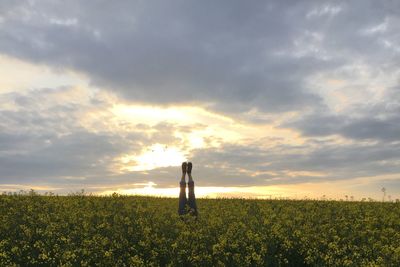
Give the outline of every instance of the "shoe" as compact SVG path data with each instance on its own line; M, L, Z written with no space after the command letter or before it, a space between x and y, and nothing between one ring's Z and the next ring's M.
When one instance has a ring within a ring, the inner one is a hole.
M187 170L187 164L188 163L184 162L182 164L182 173L185 174L186 174Z
M190 162L188 162L187 167L187 173L190 174L191 174L192 168L192 163Z

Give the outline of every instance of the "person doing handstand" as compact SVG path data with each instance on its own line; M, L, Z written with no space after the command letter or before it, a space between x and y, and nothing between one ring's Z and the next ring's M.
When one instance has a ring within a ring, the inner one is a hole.
M180 183L179 206L178 211L179 215L184 215L188 213L192 215L197 216L198 215L196 202L195 198L194 187L194 182L191 174L192 168L192 164L191 162L185 163L187 162L183 162L182 165L182 177ZM186 183L185 178L187 172L188 176L188 185L189 191L188 198L187 200L186 193Z

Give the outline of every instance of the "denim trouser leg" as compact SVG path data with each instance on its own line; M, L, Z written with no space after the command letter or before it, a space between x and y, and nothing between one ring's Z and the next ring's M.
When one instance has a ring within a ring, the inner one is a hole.
M179 207L178 211L179 215L184 215L186 212L187 197L186 196L186 184L183 180L183 182L180 182L180 186L179 203Z
M197 207L195 198L194 187L194 182L192 181L190 182L188 182L189 192L189 197L188 204L190 208L193 215L197 216L198 212L197 211Z

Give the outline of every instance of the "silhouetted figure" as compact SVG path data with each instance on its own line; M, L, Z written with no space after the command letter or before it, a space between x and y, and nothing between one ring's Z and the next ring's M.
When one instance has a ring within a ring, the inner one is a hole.
M183 162L182 165L182 177L180 183L179 207L178 210L179 215L183 215L189 213L192 215L197 216L198 212L197 211L197 207L195 198L194 187L194 182L191 174L192 168L192 164L191 162L185 163L187 162ZM188 198L187 200L186 193L186 183L185 178L187 172L188 176L188 183L189 191Z

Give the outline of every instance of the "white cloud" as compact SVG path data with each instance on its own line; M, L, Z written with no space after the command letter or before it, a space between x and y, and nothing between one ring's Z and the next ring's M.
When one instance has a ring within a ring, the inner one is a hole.
M323 16L334 16L341 12L342 11L342 7L333 5L326 4L321 6L312 9L312 10L307 13L306 18L320 17Z
M78 23L78 19L76 18L68 18L64 19L58 18L50 18L50 23L53 24L63 26L76 26Z
M380 33L383 33L387 31L388 27L388 21L386 18L385 21L381 23L367 28L361 31L362 34L368 35L372 35Z

